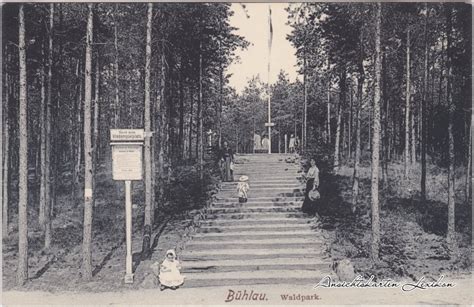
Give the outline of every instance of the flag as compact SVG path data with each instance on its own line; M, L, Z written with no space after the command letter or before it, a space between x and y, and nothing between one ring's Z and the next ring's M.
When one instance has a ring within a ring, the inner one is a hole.
M271 9L270 5L268 7L269 11L268 20L269 24L269 28L268 47L268 83L270 80L270 61L272 44L273 34L273 30L271 16Z

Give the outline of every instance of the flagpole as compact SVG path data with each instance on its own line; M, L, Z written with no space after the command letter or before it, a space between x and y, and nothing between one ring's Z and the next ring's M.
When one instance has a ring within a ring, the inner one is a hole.
M271 8L269 4L268 8L269 12L269 28L268 49L268 100L268 137L269 141L268 154L271 154L271 143L272 145L271 138L271 100L270 79L270 70L271 52L272 38L273 32L271 18Z

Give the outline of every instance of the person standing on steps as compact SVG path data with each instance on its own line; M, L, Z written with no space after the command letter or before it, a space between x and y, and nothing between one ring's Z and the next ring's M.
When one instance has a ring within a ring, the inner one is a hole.
M294 149L295 147L294 153L298 153L299 151L299 147L300 143L298 135L296 135L294 145Z
M248 183L247 182L249 178L247 178L249 177L244 175L239 178L239 182L237 186L237 190L239 199L239 203L246 203L248 198L248 192L250 188Z
M294 153L295 151L295 139L294 134L291 134L289 142L289 153Z
M260 135L256 134L254 134L254 143L253 152L257 151L261 149L261 139Z
M223 145L223 149L222 149L220 154L221 168L221 175L222 179L224 182L228 182L233 181L233 172L232 167L233 169L234 154L232 150L228 145L227 141L225 141Z
M310 167L306 174L302 176L306 180L305 198L302 207L303 212L311 214L315 212L317 198L319 198L319 194L318 190L319 184L319 170L316 164L315 159L312 158L310 161Z
M264 136L261 142L262 144L262 149L266 151L268 151L268 149L270 145L269 140L267 136L268 135L264 135Z

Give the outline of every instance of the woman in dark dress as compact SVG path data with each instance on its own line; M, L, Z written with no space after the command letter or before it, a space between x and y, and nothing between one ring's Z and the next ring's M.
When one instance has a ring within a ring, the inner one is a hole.
M229 147L227 142L224 142L224 146L221 152L220 156L221 160L221 164L222 180L225 181L233 181L233 172L231 169L231 163L233 163L234 159L234 155L232 149Z
M310 190L317 190L319 186L319 169L317 168L315 160L311 158L310 163L311 165L307 173L303 176L306 181L305 198L302 207L302 211L310 214L316 211L316 200L312 200L309 196Z

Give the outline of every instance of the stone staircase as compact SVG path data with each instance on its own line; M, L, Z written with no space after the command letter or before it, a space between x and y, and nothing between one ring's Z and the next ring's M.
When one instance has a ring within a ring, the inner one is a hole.
M331 272L330 263L324 252L325 248L321 232L315 224L315 220L300 211L303 198L302 184L299 180L301 173L298 162L292 162L294 155L265 154L237 155L234 173L235 182L224 182L215 201L207 211L205 219L186 245L180 256L182 272L186 277L185 287L224 286L266 284L305 284L312 285ZM237 180L242 175L248 175L250 188L248 203L239 204L236 190Z

